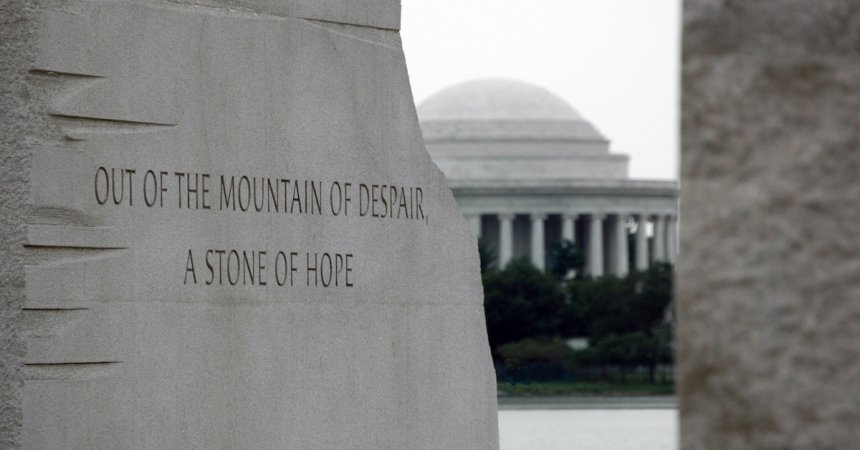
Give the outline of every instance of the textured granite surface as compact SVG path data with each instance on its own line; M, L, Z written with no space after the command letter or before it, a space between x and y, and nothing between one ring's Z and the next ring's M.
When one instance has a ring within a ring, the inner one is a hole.
M27 137L33 134L38 119L33 110L26 82L27 70L34 58L35 46L35 14L33 1L1 1L0 6L0 97L0 184L3 190L0 205L0 288L0 448L15 448L21 441L23 379L21 372L26 350L21 328L20 317L24 302L24 273L22 252L26 231L24 223L29 195L28 182L31 143Z
M806 1L752 1L685 0L683 47L681 254L678 278L678 329L682 449L811 448L855 448L860 440L860 278L860 48L860 3L854 0Z

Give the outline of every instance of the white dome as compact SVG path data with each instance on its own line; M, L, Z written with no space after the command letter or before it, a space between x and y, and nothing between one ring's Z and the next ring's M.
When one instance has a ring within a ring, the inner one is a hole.
M445 89L432 96L418 106L418 115L422 121L427 120L582 120L580 114L566 102L545 88L519 81L507 79L481 79L460 83Z
M520 81L505 79L480 79L461 83L442 90L418 105L417 110L425 141L597 141L606 142L606 138L578 113L573 107L556 95L544 88Z

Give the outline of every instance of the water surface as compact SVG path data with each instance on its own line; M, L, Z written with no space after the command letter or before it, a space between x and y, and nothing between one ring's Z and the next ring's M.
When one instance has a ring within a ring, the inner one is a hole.
M673 409L541 409L511 410L501 409L499 413L500 445L502 450L617 450L621 449L648 450L677 450L677 410Z

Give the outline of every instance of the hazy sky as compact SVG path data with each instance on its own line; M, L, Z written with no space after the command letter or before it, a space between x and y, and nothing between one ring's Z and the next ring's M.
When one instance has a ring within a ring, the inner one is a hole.
M639 178L677 179L679 82L680 0L402 0L402 37L415 100L419 103L442 88L461 81L483 77L509 77L542 85L564 98L611 140L611 151L631 155L631 176Z

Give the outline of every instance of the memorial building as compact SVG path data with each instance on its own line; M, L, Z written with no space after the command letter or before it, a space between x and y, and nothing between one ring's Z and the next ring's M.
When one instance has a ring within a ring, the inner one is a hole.
M677 252L678 183L674 181L630 179L628 168L629 156L610 152L610 140L565 101L543 88L519 81L503 79L482 79L456 84L437 93L418 105L418 114L427 150L446 177L458 204L476 236L481 237L496 248L499 267L516 258L529 258L537 268L546 269L549 246L564 240L575 241L585 256L585 270L590 276L614 275L623 276L632 269L644 270L654 261L674 262Z

